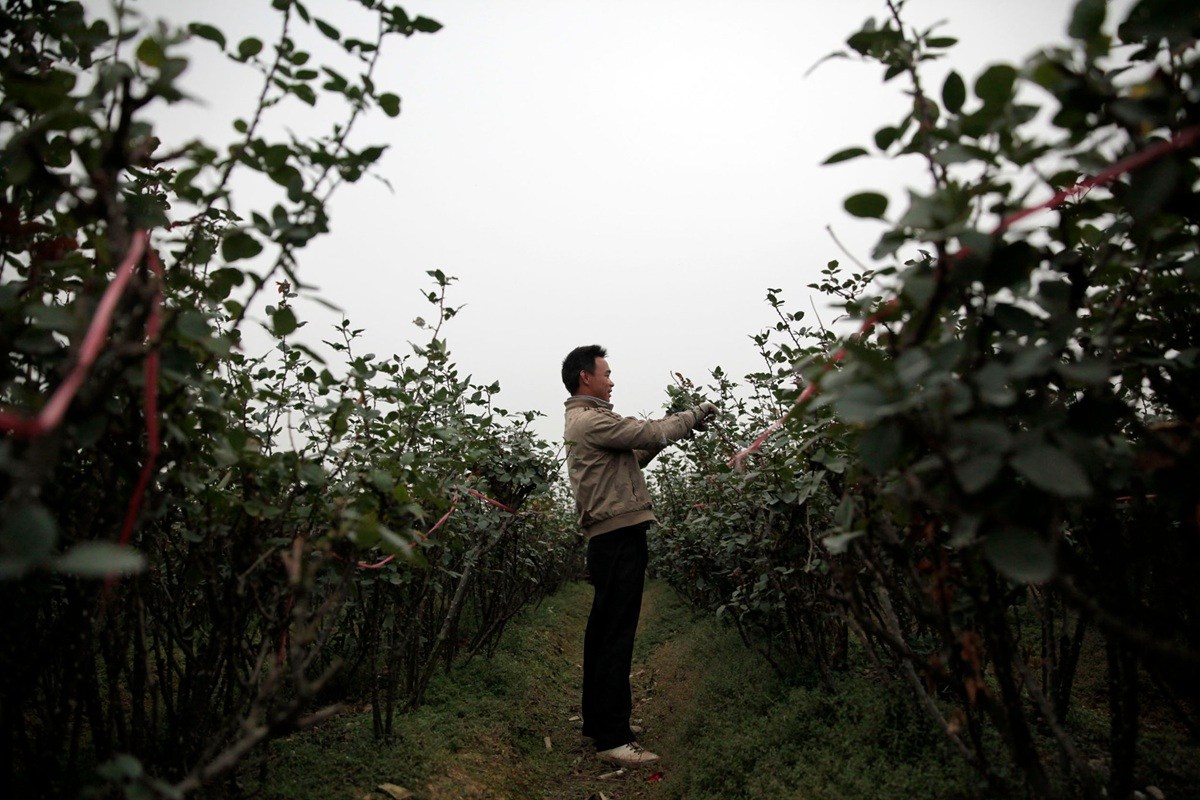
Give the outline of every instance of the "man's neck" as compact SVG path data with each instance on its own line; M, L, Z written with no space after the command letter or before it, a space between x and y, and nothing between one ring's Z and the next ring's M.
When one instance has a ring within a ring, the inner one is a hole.
M581 400L587 401L598 406L610 409L612 408L612 404L594 395L582 394L577 394L570 397L567 402Z

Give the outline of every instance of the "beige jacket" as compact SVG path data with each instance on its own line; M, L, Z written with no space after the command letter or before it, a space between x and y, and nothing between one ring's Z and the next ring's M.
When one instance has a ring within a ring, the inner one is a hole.
M655 521L649 492L641 468L671 442L684 438L695 426L702 413L696 410L681 411L661 420L645 420L621 416L613 412L611 403L589 396L573 396L565 402L565 433L568 472L576 502L580 527L588 538L627 526Z

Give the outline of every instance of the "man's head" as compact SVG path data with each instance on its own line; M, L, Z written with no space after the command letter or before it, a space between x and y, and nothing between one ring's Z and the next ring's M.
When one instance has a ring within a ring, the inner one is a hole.
M589 345L575 348L565 358L562 365L562 377L565 388L573 395L591 396L609 402L611 397L611 391L614 386L606 359L607 351L599 345Z

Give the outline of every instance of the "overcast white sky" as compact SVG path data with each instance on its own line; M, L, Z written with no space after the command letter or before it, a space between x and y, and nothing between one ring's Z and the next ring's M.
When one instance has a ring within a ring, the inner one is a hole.
M899 202L905 185L922 186L920 172L874 158L821 168L824 158L843 147L869 144L875 129L900 120L906 104L903 79L882 86L880 67L847 60L828 61L805 78L805 72L869 18L886 14L884 0L844 0L834 3L787 0L428 0L403 4L409 14L431 16L445 26L439 33L392 41L376 81L402 96L402 115L392 120L378 113L359 132L358 141L390 144L379 169L394 188L370 180L340 190L332 207L332 233L303 252L301 275L366 331L364 349L383 355L406 352L406 342L422 338L410 321L430 311L421 294L435 268L457 277L451 302L466 307L443 331L460 367L485 382L500 380L503 407L547 413L537 430L550 441L561 437L560 359L575 345L595 342L609 347L617 410L628 415L659 414L671 370L702 381L717 364L736 377L759 367L749 337L771 323L766 287L782 288L792 307L811 310L808 285L831 258L846 261L824 229L829 225L864 261L882 228L845 215L841 201L858 190L883 189ZM923 27L945 19L941 32L959 39L946 65L929 69L929 90L938 92L947 65L970 79L992 61L1018 63L1040 46L1063 42L1072 0L909 0L905 17ZM249 112L256 87L248 72L237 77L210 48L198 48L184 85L206 103L162 116L162 138L228 140L231 118ZM269 42L277 24L266 0L143 0L144 11L179 24L196 18L214 22L234 40L251 32ZM355 25L354 2L308 0L308 10L347 30ZM325 335L330 316L315 304L303 303L309 334ZM293 128L314 130L304 108L296 103ZM90 11L101 14L108 4L90 0ZM827 324L834 314L814 297Z

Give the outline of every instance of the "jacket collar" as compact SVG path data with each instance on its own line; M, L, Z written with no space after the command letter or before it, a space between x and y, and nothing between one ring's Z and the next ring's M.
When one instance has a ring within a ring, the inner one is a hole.
M573 395L564 402L566 409L592 407L605 409L610 411L614 408L612 404L595 397L588 396Z

